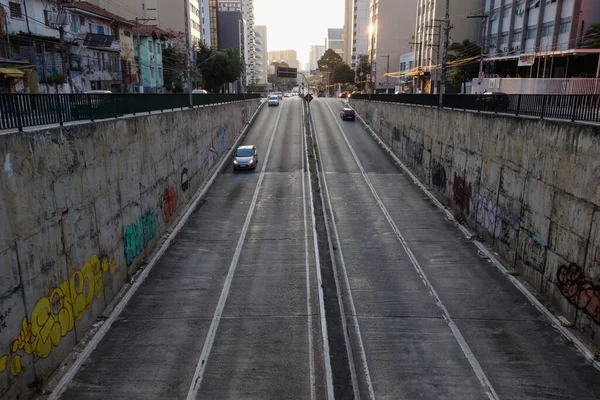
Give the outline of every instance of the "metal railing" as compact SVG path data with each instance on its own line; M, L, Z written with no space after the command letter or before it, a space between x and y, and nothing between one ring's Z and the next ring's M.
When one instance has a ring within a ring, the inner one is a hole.
M551 118L577 121L600 122L600 95L509 95L502 93L495 93L491 94L472 95L460 94L446 94L443 98L443 108L482 111L507 114L532 116L542 118ZM401 94L397 95L391 94L356 94L351 99L390 102L415 105L438 107L439 95L435 94Z
M190 94L0 94L0 130L15 129L22 131L24 127L54 124L62 125L66 122L115 118L128 114L151 113L155 111L159 111L190 108ZM193 106L207 105L260 98L260 94L194 94L192 98Z

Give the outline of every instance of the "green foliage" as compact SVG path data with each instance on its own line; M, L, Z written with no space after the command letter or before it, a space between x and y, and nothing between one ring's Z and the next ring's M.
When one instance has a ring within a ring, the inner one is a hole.
M185 54L180 53L172 48L166 48L163 52L163 73L165 86L169 91L174 93L183 92L183 87L185 72Z
M353 69L346 63L342 63L335 66L333 70L332 79L334 83L342 83L346 84L354 82L354 77L355 73Z
M280 78L273 74L268 74L267 81L272 84L275 91L290 91L293 87L297 85L297 79L289 78ZM279 62L272 62L270 65L274 67L275 71L276 71L278 67L289 67L289 64L283 61Z
M600 23L596 23L589 26L586 32L582 41L581 47L586 48L600 48Z
M356 77L359 82L363 81L367 81L369 76L371 72L371 64L369 61L369 56L361 53L358 57L356 68ZM359 83L356 88L362 91L367 83Z
M343 58L332 49L327 49L323 55L318 61L318 69L322 72L332 72L336 66L343 63Z
M222 85L226 83L234 82L240 78L245 70L245 64L238 50L236 49L225 49L221 51L214 50L209 47L202 45L197 55L197 66L204 80L204 87L208 90L216 93L220 92Z
M481 49L478 44L477 44L467 39L463 41L451 44L448 48L448 61L452 62L453 61L463 60L480 55ZM478 60L474 60L462 65L452 67L448 75L449 78L453 86L460 86L464 83L478 76L479 68Z

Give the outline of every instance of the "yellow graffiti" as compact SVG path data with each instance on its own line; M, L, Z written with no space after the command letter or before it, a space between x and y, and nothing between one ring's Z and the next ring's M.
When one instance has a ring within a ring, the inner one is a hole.
M9 356L7 355L3 355L5 356L0 357L0 374L2 371L3 373L6 368L8 362Z
M116 270L115 259L101 258L95 255L79 270L73 270L69 280L65 280L57 287L51 288L48 295L38 300L34 307L30 318L24 317L21 322L21 330L11 346L12 353L22 350L25 354L35 354L40 358L47 358L54 347L58 346L62 338L74 329L76 321L81 320L96 298L102 298L104 286L104 273L114 274ZM21 373L21 355L15 354L11 361L11 372L16 376ZM8 357L4 356L0 361L0 373L4 370L6 365L2 368L2 363L6 364Z

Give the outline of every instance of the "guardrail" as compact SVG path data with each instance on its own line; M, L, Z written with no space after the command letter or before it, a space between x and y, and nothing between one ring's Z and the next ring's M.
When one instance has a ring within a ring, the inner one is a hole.
M533 116L542 118L552 118L579 121L600 122L600 95L510 95L501 93L475 95L463 94L444 94L442 108L483 111L508 114ZM439 94L401 94L397 95L391 94L354 94L351 99L378 101L435 107L439 107Z
M190 98L187 94L0 94L0 130L17 128L20 132L25 127L53 124L58 124L62 125L66 122L115 118L128 114L149 113L156 111L190 108ZM260 98L260 94L250 93L244 94L196 94L192 95L193 106L207 105Z

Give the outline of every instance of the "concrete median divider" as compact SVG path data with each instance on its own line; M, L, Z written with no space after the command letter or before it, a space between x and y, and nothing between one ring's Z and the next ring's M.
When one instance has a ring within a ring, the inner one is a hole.
M241 138L262 104L258 98L185 110L96 122L29 132L0 135L0 325L0 399L27 398L37 390L94 325L110 303L123 289L192 204L200 191L213 181L230 150Z

